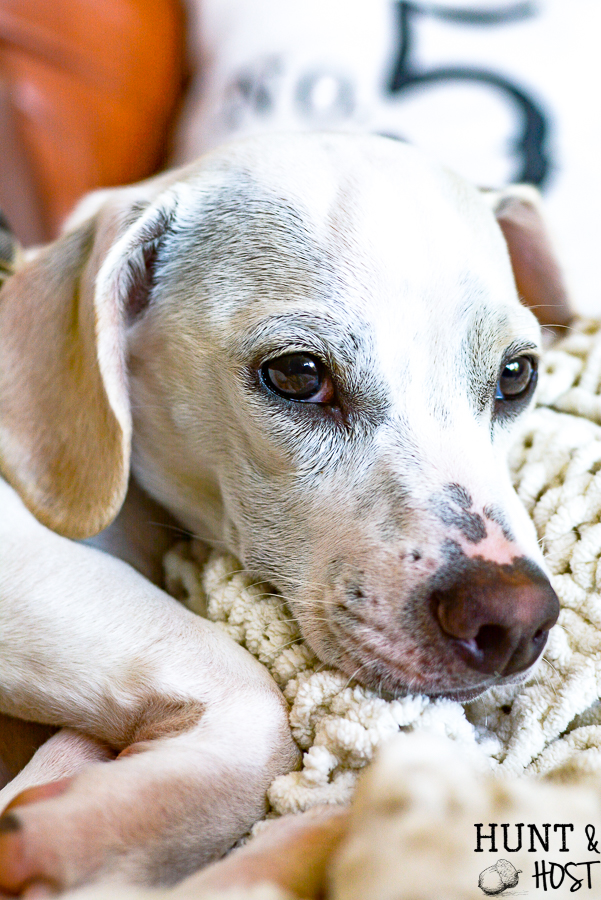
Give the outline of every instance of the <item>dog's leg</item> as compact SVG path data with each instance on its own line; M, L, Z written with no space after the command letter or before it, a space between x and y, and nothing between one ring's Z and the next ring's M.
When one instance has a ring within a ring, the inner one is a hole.
M0 821L0 888L16 893L36 879L62 888L100 877L120 877L143 883L172 882L226 851L265 810L265 790L276 775L294 766L297 753L289 733L284 701L265 669L212 624L193 615L125 564L99 551L63 539L37 523L8 485L0 482L0 504L4 513L0 533L0 712L79 729L121 754L115 762L93 765L60 784L53 796L19 805L19 797Z

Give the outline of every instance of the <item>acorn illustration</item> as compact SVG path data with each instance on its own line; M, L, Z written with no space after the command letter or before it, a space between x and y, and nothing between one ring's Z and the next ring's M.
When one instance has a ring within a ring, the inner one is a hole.
M482 891L488 895L496 895L501 893L505 890L517 886L519 879L519 873L523 870L516 870L512 863L505 859L499 859L496 864L482 871L479 877L478 884Z

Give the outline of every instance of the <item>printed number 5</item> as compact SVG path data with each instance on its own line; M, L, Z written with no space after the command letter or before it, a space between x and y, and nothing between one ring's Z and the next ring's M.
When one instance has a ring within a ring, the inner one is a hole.
M464 26L486 27L519 20L536 14L535 4L531 2L519 2L493 10L461 9L436 6L430 3L424 6L410 0L400 0L397 4L397 18L399 33L399 49L387 90L392 94L403 94L418 87L422 88L436 83L458 81L478 82L505 93L515 109L520 123L515 148L519 164L512 181L527 182L542 187L548 178L550 165L547 149L549 126L543 111L533 98L518 86L505 78L487 70L458 66L440 67L421 72L414 64L413 55L415 32L420 17L430 16Z

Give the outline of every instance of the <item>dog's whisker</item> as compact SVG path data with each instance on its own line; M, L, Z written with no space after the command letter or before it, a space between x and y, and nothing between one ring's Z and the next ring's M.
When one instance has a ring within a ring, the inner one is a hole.
M559 674L556 668L551 662L544 654L541 659L542 663L543 662L552 669L555 674L557 675Z
M356 668L347 680L343 688L344 691L350 686L351 682L355 680L359 672L360 672L368 667L366 663L362 663Z
M185 527L179 526L175 523L162 522L149 519L148 524L152 526L175 532L179 534L184 538L189 539L193 537L193 534L187 529Z
M209 552L213 549L220 548L229 553L230 551L226 541L214 538L208 539L194 532L190 532L191 538L206 547ZM244 569L239 570L244 572Z
M560 674L556 668L550 661L548 658L543 655L542 660L553 672L558 678L562 678ZM545 682L545 684L550 686L556 698L558 695L553 679L549 681ZM537 678L541 678L540 679L542 683L542 677L537 672Z
M563 631L564 633L570 637L573 637L572 633L567 625L561 622L557 622L554 627L559 629Z

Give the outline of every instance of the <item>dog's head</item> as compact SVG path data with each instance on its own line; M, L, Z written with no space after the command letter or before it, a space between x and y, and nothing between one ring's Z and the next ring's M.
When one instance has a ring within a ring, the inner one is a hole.
M297 618L307 641L323 659L373 687L466 697L527 670L539 656L558 611L531 523L512 489L504 459L514 425L533 399L540 335L536 318L518 300L514 274L535 298L562 291L552 265L532 198L517 191L486 197L406 146L378 137L272 135L231 146L182 171L89 200L83 222L13 275L0 296L0 460L3 471L43 523L75 538L100 530L116 515L126 490L130 463L140 483L195 533L233 551L248 569L279 587Z

